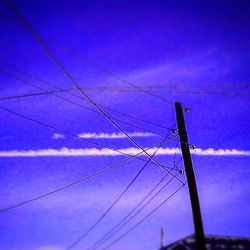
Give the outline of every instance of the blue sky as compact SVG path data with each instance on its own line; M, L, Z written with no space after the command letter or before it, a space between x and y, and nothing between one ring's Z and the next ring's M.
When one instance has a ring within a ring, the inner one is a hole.
M205 232L209 234L249 236L249 162L249 96L250 92L249 53L249 42L250 6L248 1L180 1L171 2L167 1L23 1L13 1L18 9L87 94L107 112L127 132L143 147L149 147L162 141L162 137L147 133L152 131L165 136L171 135L167 128L176 128L174 101L181 101L184 107L189 107L192 111L185 114L190 141L199 149L193 151L193 159L200 196ZM81 140L15 115L1 108L0 141L1 182L0 187L1 209L5 208L56 189L80 179L126 158L122 155L115 155L109 150L105 151L103 145L133 154L139 152L133 144L125 138L121 138L118 130L103 117L82 107L94 109L93 105L82 99L80 92L71 91L75 96L63 93L2 100L2 97L21 95L74 87L36 39L26 28L9 5L1 0L0 7L0 93L0 107L6 108L24 116L47 124L91 142ZM19 207L0 213L1 248L8 250L58 250L65 249L90 227L110 205L128 184L145 162L133 159L88 181ZM166 244L193 233L191 212L187 188L185 187L153 215L110 249L157 249L159 245L160 227L164 227ZM148 164L144 171L106 218L84 239L73 249L86 249L109 230L139 202L166 173L154 164ZM176 139L167 141L154 157L164 165L171 167L180 157ZM173 180L159 197L129 224L128 228L138 221L178 187L178 181ZM130 87L126 80L163 98L165 102ZM118 114L110 108L157 124L161 127ZM147 156L139 156L143 160L147 160ZM99 142L102 146L92 145Z

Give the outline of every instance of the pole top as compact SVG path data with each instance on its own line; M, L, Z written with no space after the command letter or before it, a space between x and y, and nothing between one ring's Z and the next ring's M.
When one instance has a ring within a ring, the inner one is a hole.
M182 106L181 102L175 102L175 107L177 108L181 108L182 110Z

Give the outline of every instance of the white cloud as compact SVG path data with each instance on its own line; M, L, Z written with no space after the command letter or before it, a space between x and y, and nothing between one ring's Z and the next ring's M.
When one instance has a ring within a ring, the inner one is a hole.
M216 149L218 150L211 148L207 149L203 150L203 149L198 148L192 151L194 152L191 153L198 155L204 155L221 156L241 156L239 155L246 156L250 156L250 151L246 150L228 149Z
M40 247L36 250L62 250L62 248L54 246L42 246L44 247Z
M128 138L122 133L81 133L83 134L78 134L79 137L83 138L87 138L104 139L115 139ZM134 133L129 133L127 134L131 137L148 137L155 136L155 134L151 133L133 132Z
M88 139L122 139L127 137L122 133L81 133L77 135L78 137ZM131 137L150 137L155 136L155 134L147 132L146 133L138 132L127 133ZM65 136L61 134L56 133L51 137L54 139L64 139L65 137Z
M62 156L66 157L89 156L118 156L122 154L109 149L86 148L82 148L78 149L64 147L59 149L50 149L28 150L20 150L0 151L0 157L44 157L51 156L58 157ZM190 152L195 155L206 156L250 156L250 151L245 150L229 149L215 149L211 148L207 149L202 149L198 148ZM177 148L170 148L161 148L157 151L156 155L172 155L176 153L179 154L182 152ZM141 151L140 149L131 147L131 148L118 149L120 151L130 155L134 155L140 153ZM153 154L156 148L151 148L146 152Z
M52 139L63 139L66 137L63 135L58 133L54 133L56 134L53 134Z

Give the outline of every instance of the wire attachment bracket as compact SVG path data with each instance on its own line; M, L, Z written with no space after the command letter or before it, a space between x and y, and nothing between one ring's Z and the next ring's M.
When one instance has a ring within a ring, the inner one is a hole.
M176 135L178 134L178 130L179 129L175 128L171 130L172 133Z

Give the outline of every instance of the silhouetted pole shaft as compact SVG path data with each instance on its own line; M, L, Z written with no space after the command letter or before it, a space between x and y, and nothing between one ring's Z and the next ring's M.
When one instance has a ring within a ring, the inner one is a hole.
M181 103L177 102L175 104L176 112L176 116L178 127L178 131L180 139L181 147L182 154L186 172L188 186L189 188L189 193L191 202L193 217L195 233L197 250L206 250L205 243L205 239L202 220L200 207L198 194L192 162L190 152L188 141L187 133L185 123L183 112L183 109Z

